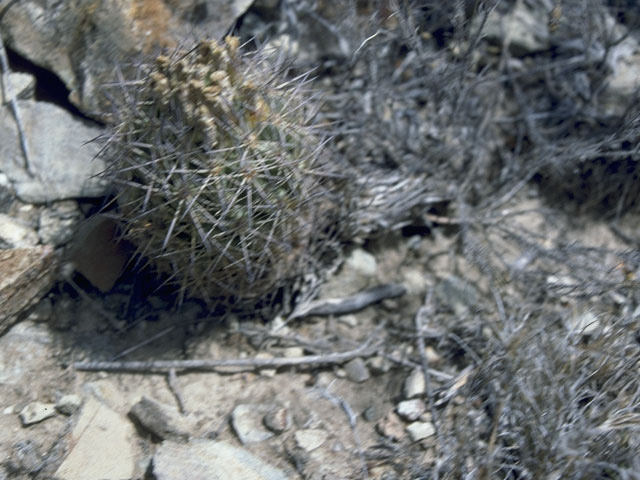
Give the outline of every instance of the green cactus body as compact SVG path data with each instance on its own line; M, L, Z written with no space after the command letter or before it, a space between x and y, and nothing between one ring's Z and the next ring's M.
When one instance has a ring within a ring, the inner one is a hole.
M272 291L300 272L326 226L332 203L332 177L320 140L309 123L310 103L300 91L300 82L286 82L265 57L255 54L240 54L237 38L228 37L223 44L210 41L201 42L194 49L161 56L140 70L140 80L124 84L123 100L117 109L117 125L103 152L110 166L105 174L116 184L123 235L185 294L209 299L232 296L242 298L261 296Z

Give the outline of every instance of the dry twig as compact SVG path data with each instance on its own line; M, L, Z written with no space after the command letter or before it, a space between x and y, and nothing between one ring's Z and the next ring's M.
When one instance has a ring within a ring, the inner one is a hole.
M77 362L72 365L78 370L91 371L145 372L160 373L166 373L172 370L177 371L193 370L202 371L215 371L222 368L255 369L300 366L313 366L331 364L341 364L358 357L367 357L373 355L377 352L379 344L372 344L370 339L358 348L345 352L295 357L260 358L242 359L212 360L171 360L112 362Z
M342 315L355 312L363 309L368 306L388 298L392 298L404 295L407 288L400 284L386 284L367 289L345 298L333 299L329 299L314 301L302 306L291 314L288 320L314 315L318 316L337 315Z
M0 66L2 70L2 83L4 95L11 107L16 123L17 127L24 159L24 168L28 175L35 178L36 174L32 167L31 161L24 128L16 100L9 79L9 74L10 72L8 60L3 42L0 35Z

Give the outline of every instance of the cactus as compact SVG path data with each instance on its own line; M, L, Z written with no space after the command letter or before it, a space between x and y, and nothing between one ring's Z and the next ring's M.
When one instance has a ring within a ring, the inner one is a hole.
M114 110L114 127L101 154L108 164L105 174L115 187L122 233L158 271L164 273L182 294L207 300L224 298L245 299L259 297L271 293L305 271L330 227L330 218L335 219L336 173L326 154L324 141L313 124L314 100L305 93L306 76L287 81L281 69L262 53L242 53L236 37L227 37L224 43L203 40L190 50L181 49L139 66L137 80L119 82L122 92Z

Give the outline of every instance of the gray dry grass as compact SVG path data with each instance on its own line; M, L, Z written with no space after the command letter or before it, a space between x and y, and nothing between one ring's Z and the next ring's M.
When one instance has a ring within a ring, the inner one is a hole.
M367 452L370 461L393 464L398 478L469 479L640 479L640 335L638 315L639 233L631 217L638 212L640 115L637 90L626 93L612 110L607 88L614 78L617 48L629 39L637 41L638 8L628 2L591 0L465 1L371 1L355 2L282 2L279 30L305 42L295 22L311 18L324 27L333 50L313 66L332 86L324 113L340 130L335 148L360 170L374 193L363 204L362 235L410 226L422 231L446 230L456 238L453 254L464 255L484 296L483 307L454 323L439 303L428 305L430 324L438 326L438 335L424 337L427 344L450 349L452 359L468 374L457 388L437 388L430 399L438 433L433 464L423 462L418 446L398 445L382 437L378 447ZM539 45L527 51L504 32L498 36L487 34L492 15L508 20L515 9L526 9L543 33ZM538 227L519 221L513 208L528 198L537 201L532 211L542 217ZM595 223L617 234L618 243L605 244L579 232ZM575 320L591 318L591 326ZM621 234L621 225L632 226Z

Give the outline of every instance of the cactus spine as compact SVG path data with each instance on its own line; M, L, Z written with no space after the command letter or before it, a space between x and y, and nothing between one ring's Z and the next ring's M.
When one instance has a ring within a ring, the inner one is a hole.
M186 295L204 298L252 298L268 294L303 272L321 243L335 205L335 175L323 148L323 141L312 124L314 102L305 93L305 79L286 80L279 69L260 53L242 54L236 37L227 37L224 43L203 40L190 50L178 50L141 66L135 81L120 82L122 99L115 110L115 127L102 152L109 166L105 174L116 187L123 236L137 246L138 251Z

